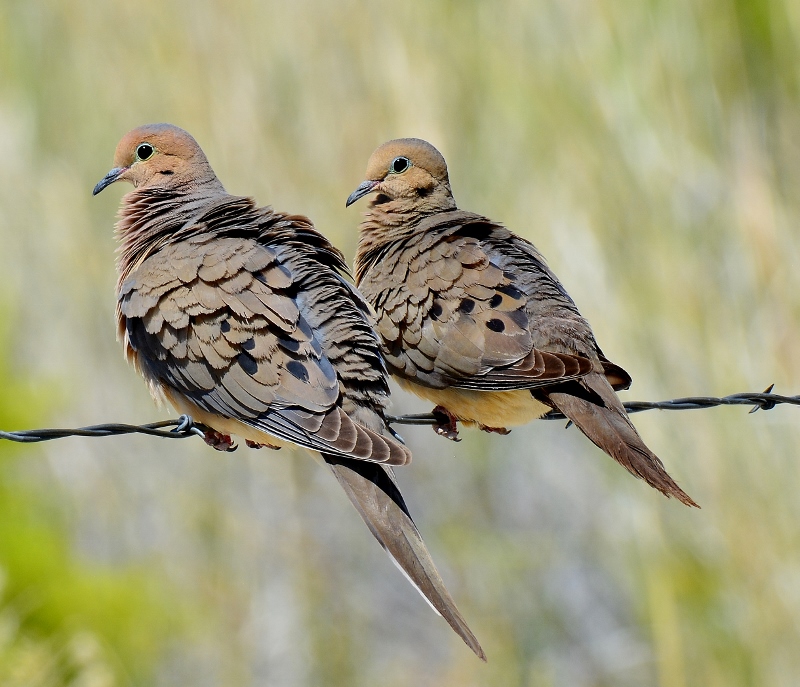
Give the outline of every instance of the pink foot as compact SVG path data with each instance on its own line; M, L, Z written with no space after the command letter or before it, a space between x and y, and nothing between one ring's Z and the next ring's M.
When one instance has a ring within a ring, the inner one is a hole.
M439 405L433 409L432 414L438 417L436 419L442 418L445 422L434 424L433 427L434 431L439 435L456 442L460 441L458 435L457 418L444 407Z
M205 432L204 439L207 444L216 450L227 452L232 452L236 450L237 446L229 435L224 435L211 429L207 429Z
M280 450L281 447L267 443L259 443L246 439L246 444L249 448L254 449L268 448L274 450Z
M501 427L490 427L482 425L479 425L480 429L485 432L490 433L496 433L502 435L506 435L510 434L511 430Z

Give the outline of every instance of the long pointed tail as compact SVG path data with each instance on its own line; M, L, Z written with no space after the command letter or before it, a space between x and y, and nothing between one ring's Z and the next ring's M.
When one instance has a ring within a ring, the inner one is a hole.
M591 373L577 381L566 383L552 390L539 392L541 396L571 420L587 437L635 476L642 479L668 497L675 497L687 506L699 507L678 485L667 472L659 458L645 445L629 418L616 394L603 375L596 373Z
M437 612L442 615L452 628L479 658L486 662L486 657L479 643L456 606L434 564L422 538L409 514L407 507L395 481L391 468L376 463L340 458L323 454L324 459L374 536L405 575Z

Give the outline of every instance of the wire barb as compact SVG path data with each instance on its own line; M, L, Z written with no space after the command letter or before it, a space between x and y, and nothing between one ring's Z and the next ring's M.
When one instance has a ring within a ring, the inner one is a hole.
M0 439L23 443L35 443L73 436L90 437L116 436L136 433L171 439L183 439L194 436L204 437L208 428L194 421L189 415L183 415L178 418L144 425L104 424L74 429L37 429L6 432L0 430ZM656 402L632 401L622 403L629 414L653 410L695 410L728 405L743 405L752 406L750 413L760 410L769 410L780 404L800 406L800 396L784 396L772 393L774 383L761 393L744 392L722 397L688 397ZM398 416L387 415L387 421L391 424L414 425L433 425L441 422L441 418L433 414L413 414ZM561 420L568 419L561 413L553 410L543 415L542 420Z

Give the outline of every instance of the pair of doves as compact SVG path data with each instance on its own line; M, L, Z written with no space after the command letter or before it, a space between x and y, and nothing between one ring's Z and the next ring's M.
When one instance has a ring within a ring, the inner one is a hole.
M430 143L417 139L399 139L380 146L369 160L366 178L346 201L348 206L367 194L375 194L361 225L353 287L343 255L305 217L281 213L226 192L195 139L178 127L159 123L134 129L118 143L113 169L95 186L94 195L116 181L129 181L135 189L124 196L116 231L119 242L117 321L126 356L147 382L152 393L207 427L205 441L218 450L234 450L233 434L255 448L294 444L310 450L329 467L379 543L417 589L482 660L486 655L446 589L397 486L391 466L409 464L412 454L387 423L388 370L403 387L436 404L437 433L457 440L457 422L501 434L557 408L590 439L634 475L665 494L695 507L640 438L614 391L629 387L631 376L603 356L589 325L534 246L491 219L456 208L444 158Z

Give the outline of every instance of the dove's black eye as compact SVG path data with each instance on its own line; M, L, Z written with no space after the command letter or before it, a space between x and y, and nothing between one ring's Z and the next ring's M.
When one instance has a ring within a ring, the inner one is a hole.
M144 161L150 158L154 154L155 150L153 146L147 143L143 143L138 145L136 149L136 155L138 159Z
M397 156L392 162L389 170L393 173L399 174L404 172L411 166L411 162L408 158L401 156Z

